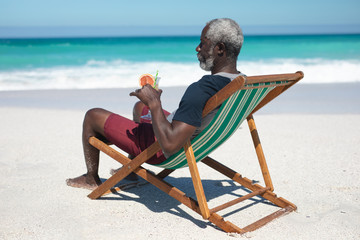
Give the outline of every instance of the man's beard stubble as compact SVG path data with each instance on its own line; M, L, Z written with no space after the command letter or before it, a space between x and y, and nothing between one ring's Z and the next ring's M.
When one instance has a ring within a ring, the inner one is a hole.
M206 71L211 71L214 65L214 57L212 55L212 51L210 51L209 54L210 55L206 60L203 56L198 53L197 56L200 63L201 70L202 69Z

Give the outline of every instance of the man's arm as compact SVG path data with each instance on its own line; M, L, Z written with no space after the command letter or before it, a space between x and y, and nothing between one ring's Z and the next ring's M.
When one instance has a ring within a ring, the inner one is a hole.
M163 112L160 99L161 90L158 91L154 89L149 85L145 85L142 89L139 89L134 92L130 93L130 96L135 96L139 98L142 102L150 108L152 117L152 123L155 135L165 155L169 156L175 153L181 149L186 142L192 135L196 129L196 127L185 123L180 121L175 120L171 123L168 122Z

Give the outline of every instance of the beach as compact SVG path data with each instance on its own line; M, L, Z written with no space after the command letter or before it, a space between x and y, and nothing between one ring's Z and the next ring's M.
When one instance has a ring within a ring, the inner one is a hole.
M90 200L87 196L90 191L68 187L64 180L86 173L81 142L82 122L87 109L101 107L131 118L132 107L137 99L128 95L132 88L108 89L0 91L0 123L2 135L0 139L0 212L0 239L185 239L284 239L360 239L360 233L360 160L360 82L336 84L297 84L277 99L254 115L276 194L294 203L298 207L296 211L273 221L258 230L241 235L225 233L167 195L149 184L108 195L98 200ZM256 182L263 183L248 128L245 121L238 131L224 144L210 156ZM200 162L199 169L210 208L242 193L237 185L230 184L227 178L218 174ZM229 213L225 213L225 218L243 228L256 218L260 218L278 209L255 197L239 205L242 211L232 207ZM188 169L184 168L176 171L166 178L172 184L189 193L190 197L196 198ZM167 87L163 89L162 102L164 108L171 111L177 106L185 87ZM119 167L119 163L101 154L100 175L104 180L108 178L110 169ZM150 166L152 170L158 172L158 168Z

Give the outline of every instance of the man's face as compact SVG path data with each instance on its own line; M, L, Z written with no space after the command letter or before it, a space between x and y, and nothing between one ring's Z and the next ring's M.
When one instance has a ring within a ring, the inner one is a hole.
M211 41L207 38L205 37L206 33L208 30L208 26L207 26L203 29L200 40L200 44L197 46L196 51L198 52L197 56L200 63L200 67L204 70L207 71L211 71L214 65L213 47Z

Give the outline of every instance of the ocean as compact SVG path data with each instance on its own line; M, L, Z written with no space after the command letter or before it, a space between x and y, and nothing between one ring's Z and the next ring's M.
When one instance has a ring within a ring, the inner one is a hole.
M160 87L185 86L199 79L205 74L210 74L199 68L195 49L199 42L199 36L186 36L182 37L123 37L101 38L82 38L0 39L0 91L9 90L58 89L126 88L138 88L138 79L141 74L147 73L154 74L158 71L161 78ZM290 35L268 36L245 36L244 43L238 59L238 70L248 75L271 74L293 72L301 70L306 74L303 83L327 83L360 82L360 33L352 35Z

